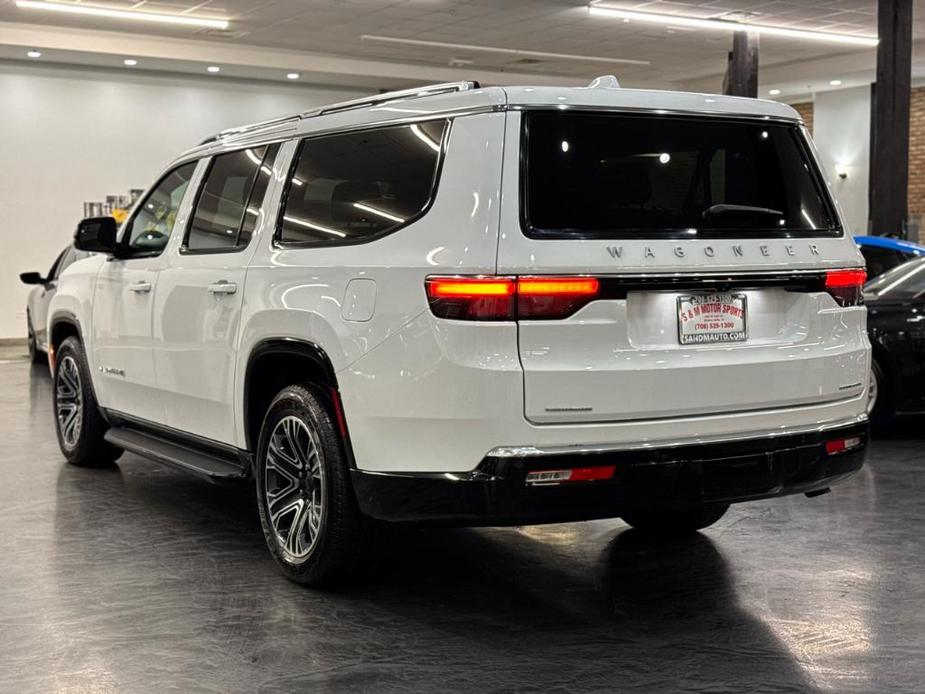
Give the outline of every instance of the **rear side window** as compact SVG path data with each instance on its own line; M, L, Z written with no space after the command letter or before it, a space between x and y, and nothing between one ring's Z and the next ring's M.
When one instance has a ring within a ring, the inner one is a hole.
M616 114L526 113L522 209L526 234L541 238L662 238L841 235L832 206L822 189L817 172L796 125L759 121Z
M260 209L272 171L272 165L278 145L248 148L215 156L211 163L198 197L184 246L186 252L221 251L235 250L245 247L248 243L261 213Z
M448 121L440 120L304 139L300 144L288 182L283 211L279 223L278 241L285 244L324 245L369 241L406 225L422 214L430 204L436 185L441 152L448 127Z

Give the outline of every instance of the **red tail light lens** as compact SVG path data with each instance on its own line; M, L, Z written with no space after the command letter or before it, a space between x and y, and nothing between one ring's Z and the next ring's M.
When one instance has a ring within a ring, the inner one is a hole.
M517 282L518 304L517 302L518 318L527 319L548 319L563 318L573 313L597 296L599 289L599 282L596 278L580 277L520 277Z
M436 277L426 279L425 287L432 312L439 317L460 320L513 320L516 287L514 278L506 277L467 277L445 278Z
M426 280L425 287L432 312L438 317L461 320L496 320L511 321L519 318L534 320L564 318L573 313L596 297L599 292L599 281L595 278L538 276L534 277L433 277Z
M865 270L860 269L831 270L825 274L825 289L836 301L840 306L856 306L863 304L863 288L867 275Z

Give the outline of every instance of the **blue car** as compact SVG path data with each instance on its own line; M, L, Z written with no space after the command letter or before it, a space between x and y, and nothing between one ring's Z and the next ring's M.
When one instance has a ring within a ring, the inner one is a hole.
M894 238L877 236L856 236L855 241L866 261L868 280L908 261L925 255L925 245Z

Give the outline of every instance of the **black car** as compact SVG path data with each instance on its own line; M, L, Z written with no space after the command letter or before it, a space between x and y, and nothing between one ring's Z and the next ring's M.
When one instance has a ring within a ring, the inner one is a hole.
M925 258L919 258L903 264L878 276L865 285L864 296L868 309L868 331L873 350L873 358L869 412L874 423L885 423L895 414L925 411Z
M920 244L901 239L881 236L856 236L855 241L866 262L868 278L872 279L910 260L920 257L925 257L925 246Z

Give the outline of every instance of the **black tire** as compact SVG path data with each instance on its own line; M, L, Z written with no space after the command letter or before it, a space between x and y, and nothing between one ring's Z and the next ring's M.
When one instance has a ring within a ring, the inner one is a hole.
M709 505L681 511L671 511L639 512L627 514L621 517L627 524L645 534L662 537L675 537L691 534L709 526L721 519L729 508L728 505Z
M47 364L47 355L38 348L33 326L31 320L31 316L27 316L28 353L30 362L34 364Z
M868 410L870 421L875 428L884 429L893 423L894 408L892 391L882 368L876 359L872 359L871 370L871 376L876 382L876 397L872 409Z
M77 338L71 337L64 340L56 351L56 365L53 377L53 411L59 446L68 463L78 466L99 467L110 465L122 454L122 450L106 442L103 438L108 426L102 417L95 397L83 347Z
M359 510L350 480L346 457L325 393L311 386L293 385L280 391L269 406L262 425L255 466L256 490L261 523L269 551L284 575L295 582L313 586L333 586L348 579L355 579L359 568L365 558L369 526Z

